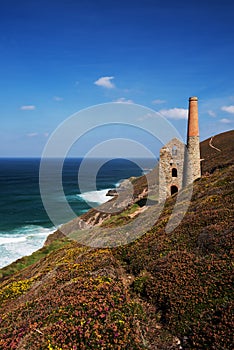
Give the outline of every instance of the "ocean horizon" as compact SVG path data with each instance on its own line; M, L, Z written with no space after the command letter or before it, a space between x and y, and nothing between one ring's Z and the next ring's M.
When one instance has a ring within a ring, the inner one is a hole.
M0 191L1 195L0 208L0 268L5 266L22 257L31 254L42 247L48 235L56 230L56 228L48 216L42 202L39 183L40 158L0 158ZM95 207L111 199L106 195L108 190L116 188L122 180L126 179L132 176L139 176L150 171L155 165L155 159L140 159L136 160L114 159L106 162L99 170L96 177L96 187L94 191L90 184L92 170L101 159L90 159L90 170L85 175L85 188L81 194L78 184L78 173L82 158L69 158L64 161L62 176L62 180L64 193L67 201L76 215L79 216L88 211L91 207ZM59 195L55 190L53 199L55 204L60 201ZM62 224L70 219L65 216L60 219ZM57 159L51 159L51 164L55 164Z

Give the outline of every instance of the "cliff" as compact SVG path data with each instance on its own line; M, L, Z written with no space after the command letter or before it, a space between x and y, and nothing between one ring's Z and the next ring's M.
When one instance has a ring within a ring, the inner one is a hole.
M214 136L214 138L201 143L202 166L203 176L194 183L192 199L189 207L182 221L173 231L168 233L165 229L175 204L176 196L169 199L165 204L164 209L152 227L134 242L120 247L100 249L86 247L57 233L49 238L46 246L39 251L1 270L0 297L1 312L0 321L0 349L126 349L232 349L234 345L232 332L233 320L233 196L233 131ZM83 216L89 224L95 224L93 228L104 232L107 227L117 231L127 223L134 221L144 207L144 197L149 190L146 186L145 177L131 180L134 184L134 195L131 205L108 217L97 217L97 210L92 210ZM78 229L77 222L68 224L68 230ZM151 175L156 176L157 168Z
M62 226L62 232L64 232L68 235L75 231L102 225L103 222L108 220L112 217L116 217L116 213L125 212L125 224L129 218L126 211L129 208L134 204L138 204L140 207L144 206L147 196L152 198L157 201L159 193L158 189L159 183L159 167L157 166L146 176L142 176L138 178L131 178L129 179L133 187L133 197L129 202L128 191L124 191L127 186L125 181L119 190L119 196L116 196L111 200L98 207L98 209L91 209L86 213L72 221ZM233 137L233 131L227 133L223 133L217 136L204 141L201 144L201 156L202 174L210 173L214 172L214 170L234 163L234 146L231 140ZM46 245L53 241L53 233L46 241ZM60 235L63 238L63 233L56 232L56 236ZM130 210L130 217L132 214Z

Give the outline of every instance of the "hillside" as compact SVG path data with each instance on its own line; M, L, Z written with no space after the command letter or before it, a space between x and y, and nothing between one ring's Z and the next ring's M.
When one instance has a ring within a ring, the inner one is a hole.
M63 236L58 232L51 236L44 247L30 257L26 257L1 270L0 295L1 314L0 319L0 349L63 349L109 349L161 349L205 349L224 350L233 348L233 233L234 229L233 214L233 173L234 161L233 142L234 130L214 137L201 143L202 168L203 176L194 183L192 200L187 212L179 226L169 233L165 229L176 201L176 196L168 199L159 218L151 228L135 241L129 244L114 248L98 249L86 247ZM85 215L90 224L97 223L92 232L105 235L105 230L110 228L115 232L121 231L121 225L134 221L143 207L144 197L147 192L145 178L132 179L135 187L132 205L118 214L103 216L100 222L95 209ZM68 230L77 230L77 221L66 226ZM154 212L156 204L146 208L149 214ZM157 176L157 169L150 175ZM78 230L79 235L86 230Z

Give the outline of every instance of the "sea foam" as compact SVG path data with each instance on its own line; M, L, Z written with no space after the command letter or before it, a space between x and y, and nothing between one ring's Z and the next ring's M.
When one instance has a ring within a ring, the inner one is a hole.
M26 225L7 232L0 232L0 257L1 255L0 264L0 268L5 266L24 256L31 254L42 247L47 237L50 233L54 232L55 228L45 228L41 226L37 225Z
M55 231L55 227L50 228L46 228L39 225L24 225L26 226L19 227L13 230L6 232L0 232L0 268L8 265L18 259L31 254L42 247L45 241L49 234ZM104 190L84 192L83 194L74 195L69 198L72 201L81 199L87 203L99 205L108 201L110 197L106 195L109 189L104 189Z
M91 203L102 204L110 200L110 197L106 195L107 193L110 189L106 189L102 190L96 191L85 192L81 194L76 195L88 203Z

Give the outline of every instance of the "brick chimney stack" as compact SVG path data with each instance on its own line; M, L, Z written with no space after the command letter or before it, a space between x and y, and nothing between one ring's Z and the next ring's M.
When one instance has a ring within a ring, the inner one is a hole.
M188 124L187 139L187 148L186 167L186 171L185 186L191 183L196 179L201 177L200 151L199 129L198 120L198 97L190 97L189 100Z
M198 117L198 98L196 97L190 97L189 100L189 106L188 123L187 142L188 144L190 136L191 137L199 137Z

